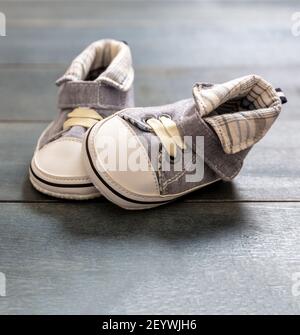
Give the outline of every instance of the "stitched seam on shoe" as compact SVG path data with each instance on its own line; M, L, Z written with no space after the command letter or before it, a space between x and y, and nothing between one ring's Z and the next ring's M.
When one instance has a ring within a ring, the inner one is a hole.
M44 172L45 171L40 170L35 164L35 167L40 175L45 177L45 180L51 182L51 180L62 181L70 181L68 182L77 181L83 181L88 182L90 181L89 177L57 177Z
M162 183L163 185L162 178L162 152L163 151L159 150L158 163L158 176L159 182L160 194L163 190L163 188Z
M200 104L204 111L204 116L207 112L207 110L205 105L201 97L199 99L197 96L197 102ZM198 94L200 95L200 88L197 87Z
M188 163L184 169L184 170L178 173L171 178L165 181L163 186L165 190L168 185L180 179L183 175L187 173L187 167L188 169L191 165L192 167L192 161Z
M51 180L66 181L86 181L84 182L90 181L89 177L57 177L49 174L41 170L35 165L35 167L40 175L44 176L45 178L46 179L50 179L47 181L51 182Z
M89 107L95 107L95 109L101 109L114 110L122 108L122 106L116 105L109 105L101 104L96 102L94 103L80 103L64 104L60 104L59 107L61 109L70 109L76 107L84 107L82 106Z
M177 176L179 180L179 178L185 173L185 170L178 172L173 176L165 181L164 180L163 187L164 188L166 188L164 187L173 181L177 180Z
M30 180L34 188L35 188L42 193L52 196L57 197L62 199L77 200L86 200L93 199L100 196L100 192L96 193L86 194L82 195L77 193L75 195L71 193L62 193L50 191L39 186L35 181L31 180Z

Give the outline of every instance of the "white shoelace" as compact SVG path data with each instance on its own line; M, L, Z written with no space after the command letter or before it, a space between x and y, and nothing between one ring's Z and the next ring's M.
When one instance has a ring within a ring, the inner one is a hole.
M151 118L146 121L148 125L152 128L154 132L159 138L162 144L168 153L170 157L175 158L177 154L177 146L181 149L185 149L186 147L175 122L170 118L162 115L159 119Z
M74 126L81 126L87 128L91 128L94 124L103 119L103 117L97 113L94 109L92 109L85 107L78 107L71 112L67 115L68 117L66 121L65 121L63 125L63 129L66 130Z

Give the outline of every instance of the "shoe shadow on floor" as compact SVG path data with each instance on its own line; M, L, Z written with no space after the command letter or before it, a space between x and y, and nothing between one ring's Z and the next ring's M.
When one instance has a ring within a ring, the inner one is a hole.
M138 211L126 211L110 203L103 197L90 201L62 201L42 203L27 203L26 205L36 216L41 225L50 224L60 224L65 232L83 239L92 237L100 240L113 239L126 239L150 237L172 241L190 239L208 238L235 232L241 229L247 229L247 209L244 204L233 201L221 201L220 193L226 194L226 199L237 199L234 183L225 183L221 182L194 193L190 196L182 198L170 204L148 210ZM54 198L49 198L50 202Z

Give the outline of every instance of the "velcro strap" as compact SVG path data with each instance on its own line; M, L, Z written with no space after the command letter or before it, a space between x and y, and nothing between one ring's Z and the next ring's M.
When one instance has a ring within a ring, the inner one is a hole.
M244 150L234 154L226 154L223 150L217 137L215 133L207 124L204 120L200 117L198 125L200 124L198 131L198 135L204 136L204 159L207 165L218 175L224 180L228 181L233 179L239 172L242 167L244 159L248 153L249 150Z
M216 133L204 120L200 115L199 111L191 100L184 113L184 116L181 121L180 125L182 136L192 136L193 140L192 149L196 154L201 153L203 154L202 149L197 147L198 140L196 140L198 136L204 136L204 162L219 176L224 180L231 180L237 175L241 168L244 160L249 150L244 150L234 154L226 154L223 149Z
M95 82L67 82L61 86L59 94L58 103L58 107L61 109L71 109L82 106L86 107L95 108L115 108L120 106L124 106L125 101L127 97L127 92L123 92L115 88L111 87Z

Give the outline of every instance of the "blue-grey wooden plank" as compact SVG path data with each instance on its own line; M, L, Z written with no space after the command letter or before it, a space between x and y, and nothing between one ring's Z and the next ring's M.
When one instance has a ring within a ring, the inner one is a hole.
M126 212L109 204L82 203L78 204L0 204L0 271L6 275L6 297L0 297L0 314L120 314L124 313L145 314L210 314L300 314L300 301L294 276L300 270L300 232L299 228L300 212L299 204L243 204L239 203L223 204L187 204L179 203L145 212Z
M85 45L97 39L111 37L128 41L134 51L136 65L175 66L211 66L215 67L235 65L286 65L299 65L299 57L300 49L299 38L293 36L291 30L291 15L298 10L297 2L266 2L262 3L252 2L171 2L104 2L71 2L67 1L53 2L1 2L0 10L7 14L7 37L0 39L1 54L0 63L40 63L67 62Z

